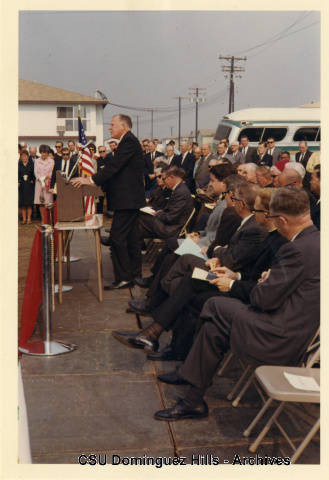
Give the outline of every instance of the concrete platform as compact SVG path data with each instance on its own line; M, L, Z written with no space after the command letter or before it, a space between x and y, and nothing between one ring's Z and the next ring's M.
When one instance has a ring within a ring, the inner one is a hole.
M209 418L197 421L159 422L153 419L154 412L172 405L187 387L164 385L155 378L159 373L172 370L176 362L149 362L142 351L130 349L119 343L110 335L113 329L138 330L135 315L124 313L130 296L128 290L104 293L104 301L100 304L97 298L97 286L92 237L88 238L84 231L74 235L71 252L75 256L82 256L81 260L71 265L71 283L73 290L63 295L63 305L56 304L56 309L53 315L53 339L76 343L79 348L72 353L50 358L23 356L21 361L29 421L33 463L76 464L80 454L92 454L129 456L185 456L189 464L192 455L211 455L232 461L235 455L254 456L248 452L249 439L243 437L242 432L259 410L261 403L256 393L251 389L236 409L225 399L240 372L236 364L229 366L223 377L217 377L206 398L210 412ZM290 406L282 416L282 422L298 444L310 427L310 422L318 413L317 407L311 406L298 409ZM289 456L290 450L276 428L272 428L259 450L259 455L278 456ZM319 435L307 448L298 463L319 464ZM111 282L113 278L108 248L103 247L104 283ZM20 286L24 285L24 270L27 260L27 248L23 248L24 256L20 262ZM20 237L30 235L26 242L30 242L35 231L20 228ZM143 294L142 289L134 288L134 295L139 296ZM143 325L151 320L142 316ZM260 422L257 432L265 423Z

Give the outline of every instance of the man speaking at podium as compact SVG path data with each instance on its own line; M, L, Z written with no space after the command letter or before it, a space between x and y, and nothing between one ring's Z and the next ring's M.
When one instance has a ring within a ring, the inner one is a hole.
M110 193L111 204L109 209L114 211L113 219L110 236L111 251L115 280L112 285L103 287L107 290L126 288L133 285L133 279L141 276L141 250L138 218L139 214L139 208L145 206L145 194L143 177L144 173L144 162L142 149L138 140L131 132L132 122L129 116L119 114L112 118L109 129L111 136L119 141L117 150L109 163L92 177L71 179L71 183L76 187L93 183L100 186L107 182Z

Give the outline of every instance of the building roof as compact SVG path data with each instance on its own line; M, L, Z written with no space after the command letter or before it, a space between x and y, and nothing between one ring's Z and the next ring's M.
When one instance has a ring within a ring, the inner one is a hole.
M49 103L82 104L97 104L106 105L109 101L101 99L58 88L27 80L19 79L19 103Z
M320 108L320 102L313 102L305 104L299 106L299 108Z

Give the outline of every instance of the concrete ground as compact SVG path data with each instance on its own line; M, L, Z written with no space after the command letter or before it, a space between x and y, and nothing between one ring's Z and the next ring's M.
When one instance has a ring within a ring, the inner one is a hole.
M210 412L209 417L198 421L160 422L153 419L154 412L172 405L185 390L186 386L170 386L157 381L157 374L174 369L175 362L149 362L142 351L130 349L119 343L111 335L112 330L119 329L137 330L136 315L124 313L131 294L126 290L104 293L104 303L98 302L93 238L83 231L74 234L71 251L72 255L81 257L81 261L71 264L71 277L72 291L64 294L62 306L56 300L56 309L53 315L53 339L78 344L78 349L72 353L48 358L35 357L23 355L21 360L28 415L33 463L66 464L76 464L80 454L107 454L107 462L114 453L122 457L141 456L185 456L189 464L193 455L211 454L220 458L220 464L226 459L231 463L235 455L246 456L256 456L247 450L255 434L249 440L243 437L242 432L260 409L261 403L254 389L250 388L239 406L234 408L226 398L239 374L239 368L234 362L229 366L222 377L217 376L206 397ZM297 443L304 437L318 413L318 406L289 406L280 418L282 423ZM34 226L21 226L19 230L19 313L34 231ZM258 451L259 456L289 456L291 450L275 426L269 433ZM307 448L297 463L316 464L320 463L319 435ZM104 284L113 280L108 248L103 247ZM141 296L144 292L136 286L133 290L134 296ZM151 320L142 316L143 325ZM256 429L256 434L264 424L263 420ZM33 337L38 338L38 330Z

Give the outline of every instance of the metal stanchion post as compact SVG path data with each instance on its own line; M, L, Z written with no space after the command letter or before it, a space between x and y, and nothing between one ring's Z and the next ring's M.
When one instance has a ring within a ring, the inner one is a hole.
M19 351L29 355L48 356L52 356L70 352L76 349L77 345L60 342L61 341L52 340L52 310L53 294L52 269L54 256L53 255L53 227L49 225L42 225L42 264L43 286L43 325L44 329L43 334L43 341L29 342L25 348L19 347Z

